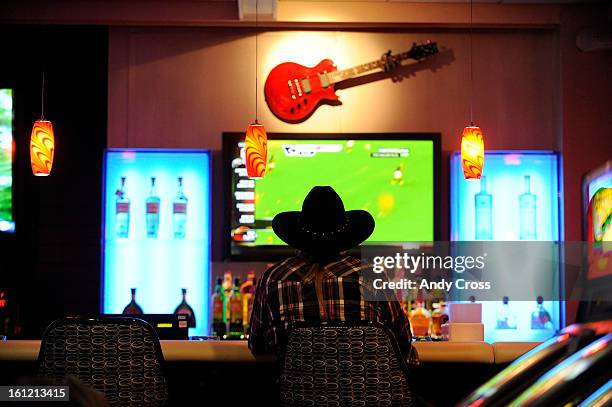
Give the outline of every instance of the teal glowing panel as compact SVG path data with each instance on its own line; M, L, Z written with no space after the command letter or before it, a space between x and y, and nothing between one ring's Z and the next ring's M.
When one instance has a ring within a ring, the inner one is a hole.
M466 181L463 176L460 152L453 154L451 161L451 240L458 241L492 240L499 241L535 240L540 241L558 241L560 234L559 216L560 212L558 193L560 189L559 180L559 162L557 153L514 151L510 152L486 152L483 177L480 181Z
M211 217L210 152L203 150L144 150L136 149L116 150L107 150L105 161L103 246L103 281L102 312L110 314L120 314L131 301L131 289L135 288L135 301L145 314L172 314L182 301L182 288L187 289L186 300L191 307L195 316L195 327L190 328L189 335L206 335L208 331L208 285L210 269L210 227Z
M562 213L561 196L560 157L556 152L542 151L486 151L482 180L464 180L460 152L455 152L451 157L451 241L557 242L561 240L562 233L560 220ZM557 299L562 298L559 264L555 263L547 270L537 269L532 272L556 293L545 297L555 300L546 300L538 304L537 297L546 293L528 292L531 287L525 287L524 298L508 298L506 302L482 301L482 320L485 327L485 338L486 342L509 341L540 341L549 339L560 326L562 315L561 304ZM529 245L530 256L546 258L559 258L558 244L544 245ZM532 329L534 314L548 313L546 326ZM496 273L510 275L516 272L513 264L504 264ZM504 250L503 246L490 245L488 256L494 256L495 247ZM498 322L503 314L503 320L512 321L508 327Z

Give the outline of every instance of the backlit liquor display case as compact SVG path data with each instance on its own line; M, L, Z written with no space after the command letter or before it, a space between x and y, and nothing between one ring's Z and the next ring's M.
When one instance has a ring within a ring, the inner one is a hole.
M502 258L511 246L525 248L530 251L513 264L495 264L495 274L519 279L517 272L539 279L539 284L525 284L525 292L520 298L507 294L500 295L498 301L482 301L482 321L485 326L485 338L486 342L505 341L536 341L549 339L559 328L562 316L560 270L559 262L560 250L557 243L562 235L560 219L562 215L561 195L560 159L558 153L546 151L486 151L482 180L466 181L463 176L460 152L455 152L451 157L451 242L484 242L491 241L508 242L508 245L488 245L490 261L495 257L494 250L506 251L497 257ZM553 259L546 268L541 268L542 262L532 262L533 270L529 270L531 258L542 258ZM548 287L547 293L537 291L537 287ZM551 242L534 244L526 242Z
M191 313L189 335L204 335L208 334L209 318L208 302L210 263L210 221L211 217L210 192L210 152L203 150L173 150L109 149L105 155L104 192L102 312L106 314L135 313L158 314Z

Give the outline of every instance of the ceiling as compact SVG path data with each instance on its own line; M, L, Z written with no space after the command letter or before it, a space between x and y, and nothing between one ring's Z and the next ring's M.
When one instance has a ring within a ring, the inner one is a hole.
M556 4L603 3L607 2L607 0L474 0L473 3L504 4ZM356 2L383 2L387 1L413 3L434 3L445 4L470 3L470 0L277 0L280 1L300 1L315 2L320 1L331 2L349 2L347 1Z

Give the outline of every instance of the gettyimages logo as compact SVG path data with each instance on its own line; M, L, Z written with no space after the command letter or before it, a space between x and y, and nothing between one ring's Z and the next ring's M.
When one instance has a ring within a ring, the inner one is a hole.
M372 260L372 269L373 274L369 280L374 290L439 290L449 292L453 290L491 290L491 281L483 281L479 278L475 281L470 278L453 277L453 273L457 273L460 277L465 272L475 271L480 272L485 268L486 253L476 256L454 255L430 255L422 252L416 255L405 252L392 255L382 256L375 256ZM392 280L388 276L393 276Z
M467 270L477 269L482 271L485 267L485 263L486 253L479 256L454 256L428 255L421 253L417 256L405 252L403 253L397 253L391 256L375 256L373 259L373 269L374 273L381 273L391 270L405 270L413 274L418 270L439 270L454 271L457 273L462 273Z

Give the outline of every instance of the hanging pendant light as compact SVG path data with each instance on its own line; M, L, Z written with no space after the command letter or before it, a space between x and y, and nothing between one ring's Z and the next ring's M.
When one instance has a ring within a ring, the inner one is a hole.
M30 147L30 154L32 171L34 176L46 176L50 175L53 163L55 147L55 142L52 124L50 121L44 119L44 101L45 79L45 75L43 70L41 101L41 119L35 121L31 134Z
M245 142L245 153L247 172L247 177L254 179L259 179L264 177L266 171L267 155L267 137L265 127L258 123L253 123L247 127Z
M263 178L266 172L267 162L267 134L264 126L258 122L257 118L258 114L258 77L257 73L258 63L258 0L255 0L255 7L256 30L255 35L255 122L248 126L245 137L245 153L247 173L248 178L257 179Z
M52 168L54 155L54 134L52 124L50 121L42 119L35 121L31 135L30 152L32 171L34 176L48 176L50 173Z
M475 126L469 126L464 128L462 135L461 148L462 165L465 179L468 180L477 180L481 178L484 162L484 142L482 133L480 128Z
M482 175L484 164L484 136L480 127L474 126L473 117L473 73L472 42L473 8L473 1L470 1L470 31L469 35L470 41L470 120L471 125L463 128L461 144L461 153L463 173L466 180L479 180Z

